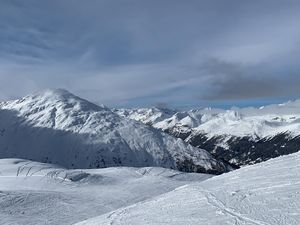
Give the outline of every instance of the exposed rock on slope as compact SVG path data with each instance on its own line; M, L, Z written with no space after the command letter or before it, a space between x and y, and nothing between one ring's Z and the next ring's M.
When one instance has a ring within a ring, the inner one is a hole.
M214 109L193 110L184 112L173 112L170 110L161 110L156 108L150 109L121 109L115 110L119 115L134 119L150 125L174 136L180 138L194 146L205 149L218 158L227 161L237 166L252 164L270 159L280 155L284 155L299 151L300 139L300 100L278 105L272 105L259 108L250 108L226 110Z

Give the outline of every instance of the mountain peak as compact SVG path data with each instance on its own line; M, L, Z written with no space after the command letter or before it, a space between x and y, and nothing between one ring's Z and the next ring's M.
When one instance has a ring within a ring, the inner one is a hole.
M196 149L180 140L164 134L141 123L121 117L106 107L98 106L78 97L63 89L53 89L28 96L19 100L7 102L0 106L0 110L5 111L5 116L0 117L0 131L5 130L5 138L0 137L0 145L4 147L0 149L0 157L16 157L33 159L38 161L47 162L51 161L66 167L89 168L115 166L162 166L168 168L175 168L182 171L220 173L230 170L231 168L216 159L204 150Z
M71 108L78 111L91 111L110 110L106 106L102 105L102 106L97 105L85 99L83 99L73 94L67 90L58 88L60 89L47 89L27 96L19 100L12 102L17 105L23 108L23 107L28 106L31 108L46 108L53 107L58 108L67 109Z
M21 99L2 103L0 109L10 110L17 112L19 117L24 117L28 121L34 122L38 126L58 129L62 130L70 128L76 124L78 129L84 125L77 121L86 121L91 114L100 113L104 117L114 117L116 116L111 110L104 106L99 106L84 99L80 98L66 90L62 89L49 89L44 91L29 95Z
M40 93L40 94L52 96L64 96L68 97L73 96L71 97L75 96L75 95L68 91L68 90L60 88L55 88L53 89L47 89L41 92Z
M37 98L51 100L61 100L76 99L82 101L88 101L78 97L67 90L65 89L58 88L56 89L47 89L27 96L24 98Z

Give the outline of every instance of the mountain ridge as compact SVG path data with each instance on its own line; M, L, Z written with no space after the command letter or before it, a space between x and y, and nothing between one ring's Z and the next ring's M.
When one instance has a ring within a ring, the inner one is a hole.
M207 150L217 158L231 163L236 166L240 166L257 163L263 161L279 156L299 151L298 146L300 143L300 100L296 100L281 104L268 106L257 108L250 107L244 108L235 108L228 110L208 108L196 110L182 111L176 111L172 114L167 114L157 108L153 109L144 108L142 109L115 109L115 112L122 116L137 120L170 134L185 141L196 147L203 148Z
M96 105L78 97L65 90L54 89L27 96L19 100L4 102L0 104L0 128L2 132L0 138L0 157L17 157L58 164L70 168L94 168L116 166L160 166L188 172L205 172L219 174L230 170L229 166L217 160L204 150L193 147L180 140L163 133L155 129L133 120L121 117L106 107Z

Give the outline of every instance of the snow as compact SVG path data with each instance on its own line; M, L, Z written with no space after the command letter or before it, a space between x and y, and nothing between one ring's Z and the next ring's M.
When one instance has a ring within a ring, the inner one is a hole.
M168 118L177 112L175 110L165 109L154 107L152 108L139 108L130 110L122 109L113 109L113 111L124 117L128 117L128 116L133 119L140 121L146 124L154 124Z
M150 124L154 127L163 130L180 131L184 133L191 132L191 136L199 134L204 134L209 138L216 136L221 136L250 137L253 139L259 139L271 137L281 133L288 133L293 136L298 136L300 133L300 100L290 101L286 103L277 105L271 105L258 108L249 107L247 108L232 108L231 110L227 110L207 108L202 110L194 110L164 114L157 109L156 110L150 109L143 109L141 117L140 111L135 109L124 109L116 111L120 115L146 123ZM150 113L148 112L152 112L151 116L147 117ZM157 118L157 117L161 118L153 120L152 118ZM168 112L172 112L170 109Z
M11 157L31 159L36 161L54 163L69 168L94 168L116 166L158 166L168 168L179 169L191 172L200 170L215 173L220 173L228 171L228 167L215 159L206 151L192 147L184 142L134 120L121 117L105 106L98 106L74 95L65 90L55 89L27 96L19 100L0 103L0 158ZM189 162L192 166L183 168L185 162Z
M17 224L38 225L42 224L57 225L72 224L93 217L139 202L141 202L172 190L180 186L207 179L213 175L202 174L182 173L177 171L155 167L139 168L119 167L99 169L69 170L56 165L40 163L32 161L20 159L0 159L0 224Z
M216 225L237 224L282 225L287 224L300 225L300 152L274 159L217 176L205 174L187 173L177 171L199 171L219 173L229 171L229 167L215 159L204 150L192 147L181 140L168 135L143 123L162 129L176 129L182 132L191 131L193 136L199 132L212 136L219 135L235 136L269 137L278 133L287 132L291 135L299 135L300 115L300 101L293 101L278 105L265 106L258 109L252 108L225 110L213 109L195 110L180 112L164 109L111 110L104 106L98 106L61 89L29 95L19 100L0 103L0 224L49 224L54 225L75 224L80 225L131 224Z
M100 225L113 224L146 224L150 225L167 224L179 225L183 224L196 225L224 225L238 224L251 225L255 224L264 225L298 225L300 221L300 153L296 153L284 156L217 176L202 174L184 173L168 169L153 167L140 168L124 167L117 167L98 169L81 169L71 170L55 165L20 159L0 159L0 224L52 224Z
M202 182L197 182L179 187L174 190L152 198L142 202L135 203L129 206L80 222L76 225L84 225L129 224L133 225L146 224L151 225L166 224L183 225L187 224L192 225L227 225L237 224L252 225L254 224L259 225L298 225L300 221L300 153L296 153L291 155L285 156L270 160L266 162L242 168L229 173L214 177Z

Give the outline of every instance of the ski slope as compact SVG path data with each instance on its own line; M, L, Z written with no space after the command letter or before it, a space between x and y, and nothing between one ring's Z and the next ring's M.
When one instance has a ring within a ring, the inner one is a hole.
M161 224L188 225L234 225L300 225L300 153L294 154L273 159L263 163L245 167L241 169L209 179L205 181L186 185L146 201L137 203L79 223L76 225L102 225L111 224L128 225L150 224L157 225Z
M147 200L167 192L171 191L180 186L194 182L204 180L209 178L213 175L201 174L189 174L167 169L150 167L144 168L117 167L113 168L77 170L69 170L58 166L19 159L0 159L0 225L39 225L43 224L52 225L68 225L115 210L119 208Z

